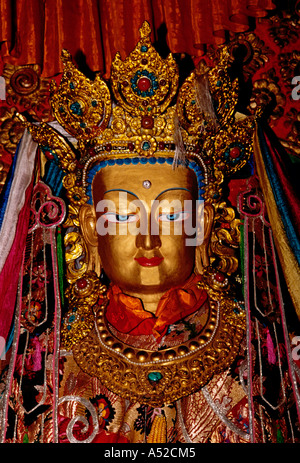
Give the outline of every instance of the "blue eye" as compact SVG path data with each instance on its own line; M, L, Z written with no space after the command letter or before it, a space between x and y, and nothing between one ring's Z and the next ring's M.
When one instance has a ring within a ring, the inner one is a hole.
M189 217L190 213L189 212L181 211L180 212L174 213L168 213L160 214L158 218L159 221L166 222L170 222L181 221L185 220Z
M178 213L174 214L168 214L167 213L166 218L171 221L178 220L178 219L180 216L180 214Z
M138 220L138 218L137 214L131 214L125 215L113 213L107 213L103 215L103 218L107 220L108 222L119 223L125 223L134 222Z
M124 222L128 221L128 220L130 216L128 215L122 215L116 214L116 220L120 222Z

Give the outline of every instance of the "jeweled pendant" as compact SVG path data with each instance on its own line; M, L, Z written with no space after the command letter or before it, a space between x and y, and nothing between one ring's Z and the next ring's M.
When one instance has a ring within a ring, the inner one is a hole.
M163 377L163 375L159 372L150 372L148 375L149 382L152 384L157 384Z

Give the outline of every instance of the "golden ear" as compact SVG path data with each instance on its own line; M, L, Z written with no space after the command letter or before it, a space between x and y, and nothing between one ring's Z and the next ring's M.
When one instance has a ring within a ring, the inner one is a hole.
M195 256L195 273L202 274L205 267L208 267L210 263L209 259L209 255L208 253L211 236L214 219L215 215L214 208L211 204L204 204L204 232L203 241L200 245L196 247Z
M80 207L79 216L80 226L85 244L86 249L87 253L87 260L88 270L92 270L96 272L100 277L101 269L101 262L100 257L98 251L98 237L96 229L96 219L97 221L95 210L93 206L88 204L85 204Z

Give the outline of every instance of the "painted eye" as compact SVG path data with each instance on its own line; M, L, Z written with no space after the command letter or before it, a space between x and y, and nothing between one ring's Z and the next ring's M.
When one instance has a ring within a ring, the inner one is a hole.
M125 215L113 213L107 213L103 215L103 218L109 222L118 223L127 223L134 222L138 220L138 216L135 214L129 214Z
M168 213L160 214L158 218L159 221L166 222L174 222L183 221L187 219L190 215L190 213L189 212L181 211L180 212L172 213Z

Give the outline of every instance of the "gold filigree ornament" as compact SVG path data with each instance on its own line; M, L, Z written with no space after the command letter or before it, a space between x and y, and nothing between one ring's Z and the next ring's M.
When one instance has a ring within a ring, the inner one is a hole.
M44 153L51 153L58 161L65 174L63 182L69 202L69 213L66 225L72 228L71 235L66 232L65 243L68 255L67 278L70 283L81 277L87 269L87 258L78 220L80 207L90 199L92 188L89 172L102 161L122 163L131 158L160 160L174 158L173 165L195 163L202 172L202 198L216 207L222 196L222 186L224 179L243 167L251 156L253 135L255 128L255 116L243 117L235 111L238 98L238 82L230 80L227 69L230 56L227 47L219 49L217 65L210 69L196 68L178 90L179 72L175 60L171 54L165 59L161 58L152 45L150 39L151 28L145 21L140 30L140 39L135 48L123 62L118 53L112 64L111 79L112 97L107 85L98 74L93 82L74 67L69 52L63 49L62 56L64 70L60 85L52 83L50 100L55 118L74 139L68 140L51 126L43 122L39 125L24 122ZM77 244L73 260L70 251L69 239ZM79 260L77 251L81 248L83 252ZM79 236L74 241L74 232ZM113 96L117 103L113 103Z
M56 119L71 135L82 141L86 141L99 136L99 133L107 126L111 113L111 100L108 88L98 74L93 82L88 79L73 65L71 55L67 50L63 50L61 55L64 66L64 72L59 87L59 91L55 81L51 81L50 95L50 99L53 112Z
M151 29L148 23L145 21L140 30L140 40L131 54L123 62L118 52L112 64L111 79L113 92L116 99L123 108L128 112L137 116L152 116L160 114L164 112L170 104L177 91L179 77L176 62L171 53L165 60L161 58L152 45L150 39Z
M225 179L244 166L251 156L256 116L244 117L236 112L238 97L238 82L230 80L227 68L230 56L227 47L220 49L216 65L210 69L196 68L179 89L179 72L172 54L162 60L150 42L150 25L145 21L140 30L140 39L135 48L123 62L118 53L111 66L111 94L107 85L99 75L92 82L75 68L67 51L63 51L64 72L59 86L51 85L51 103L55 119L72 138L66 137L47 123L31 124L22 119L44 154L50 153L59 164L64 173L63 183L69 205L65 238L66 276L71 288L68 292L71 312L66 315L62 330L65 347L72 350L80 367L88 373L99 377L104 384L123 397L153 404L173 401L198 389L209 381L213 374L229 366L236 354L242 337L244 320L243 315L234 313L234 302L223 286L215 293L218 283L216 278L207 283L211 309L208 331L185 344L158 352L140 351L116 341L106 326L104 317L105 301L98 307L95 300L105 289L89 271L88 251L81 232L79 215L82 205L92 201L93 179L100 165L121 165L135 161L145 163L173 163L174 169L179 163L193 168L199 181L199 195L217 211L221 205L225 221L237 228L234 216L223 204L222 185ZM236 268L236 262L226 247L225 242L234 250L239 238L238 234L214 229L214 242L210 250L210 263L230 275ZM91 299L85 299L83 288L86 280L90 281ZM149 378L150 373L157 373L160 380L151 385Z
M237 355L245 332L245 317L244 308L232 298L232 291L228 279L220 277L220 273L207 269L199 286L206 290L209 298L210 314L206 324L197 336L177 346L156 351L146 349L142 350L128 345L113 335L105 319L105 309L108 302L104 287L100 285L95 274L89 273L85 282L81 279L73 285L69 293L71 308L64 320L62 331L63 347L73 350L75 360L81 369L93 377L98 377L101 383L118 395L131 401L158 407L171 403L200 389L216 374L223 371L230 366Z

